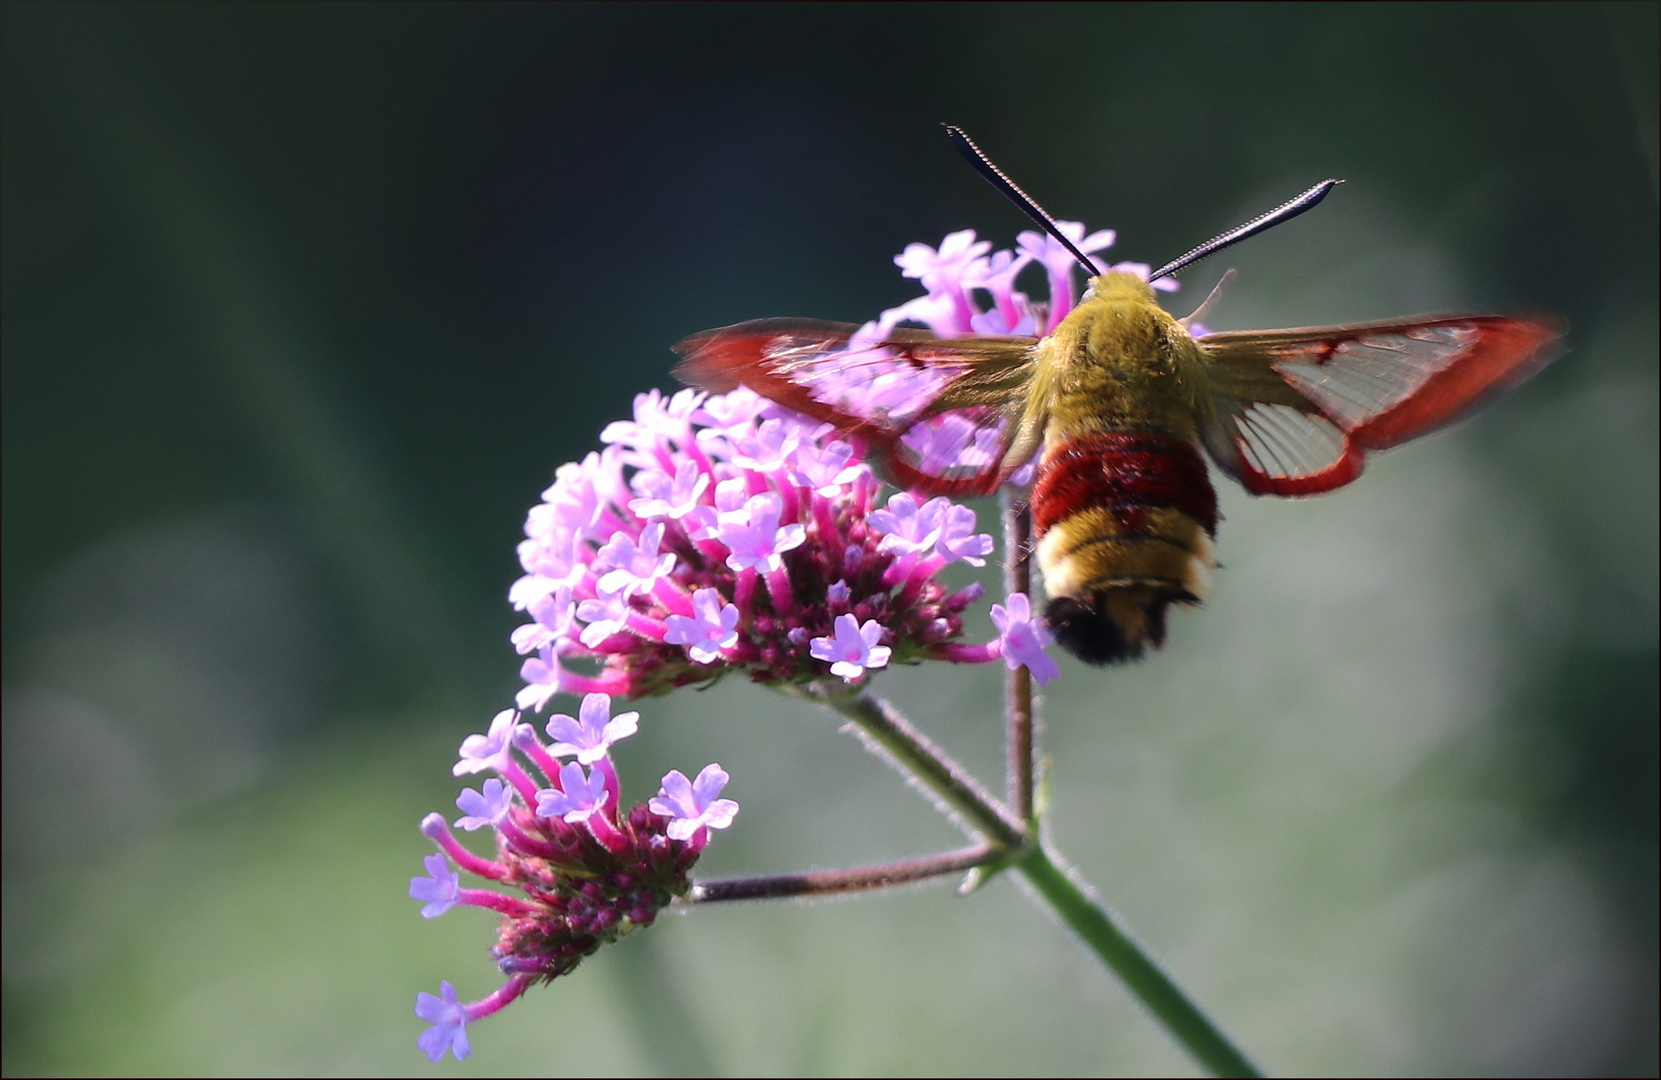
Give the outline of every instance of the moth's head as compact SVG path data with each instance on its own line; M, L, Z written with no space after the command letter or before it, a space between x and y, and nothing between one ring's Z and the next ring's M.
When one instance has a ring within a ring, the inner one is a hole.
M1136 301L1153 302L1155 293L1148 281L1136 274L1124 271L1110 270L1090 280L1087 298L1126 301Z

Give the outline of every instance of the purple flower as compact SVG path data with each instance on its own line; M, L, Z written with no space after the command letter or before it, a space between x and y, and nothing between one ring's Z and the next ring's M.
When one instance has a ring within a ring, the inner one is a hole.
M799 546L806 540L805 528L801 524L779 525L783 509L782 499L776 494L767 493L754 496L747 501L742 509L719 514L718 537L730 550L725 563L734 571L753 569L763 573L773 573L782 568L782 554Z
M590 773L578 762L569 762L562 766L559 773L560 788L538 791L537 815L543 817L558 817L570 824L582 823L603 811L607 802L606 777L599 768Z
M685 516L699 505L699 500L712 481L710 476L702 472L694 461L682 460L677 466L674 476L658 470L648 470L637 473L630 482L631 487L641 496L629 503L629 510L642 519L665 517L677 520Z
M740 615L735 605L726 602L717 589L698 589L692 596L693 617L668 615L666 642L686 645L688 655L695 663L710 664L720 658L722 650L734 647L740 637L736 630Z
M642 592L649 592L658 579L666 576L675 564L676 557L673 553L657 554L665 530L662 522L653 522L644 527L638 540L622 530L615 533L610 542L600 548L595 564L596 571L606 567L615 567L598 578L598 587L602 595L616 595L626 599Z
M639 712L623 713L614 718L610 716L610 696L599 692L585 695L579 711L579 720L563 714L552 715L546 727L547 733L555 742L548 751L556 757L573 753L581 764L591 765L607 755L612 744L637 732Z
M947 562L962 561L977 567L985 565L984 556L990 554L996 545L990 535L975 532L977 522L974 512L965 506L948 504L945 510L934 552Z
M877 669L887 665L892 649L878 644L884 633L883 626L874 620L868 620L861 626L853 614L842 614L835 619L835 637L814 638L810 643L811 656L819 660L831 662L831 673L851 682L863 677L867 669Z
M871 528L883 534L879 549L905 554L925 552L933 548L939 538L943 511L949 500L935 497L920 506L910 492L899 492L889 498L886 509L874 511L867 519Z
M561 689L563 670L553 651L552 642L541 647L537 656L529 658L521 664L520 676L527 684L516 695L516 703L520 709L530 711L544 708L548 700Z
M667 834L674 840L689 840L702 828L723 829L730 825L739 808L734 800L717 798L730 778L716 763L703 768L696 780L690 781L677 769L664 776L658 796L647 803L651 811L669 819Z
M991 243L977 240L974 230L963 230L947 235L938 250L921 243L908 244L903 253L894 259L895 264L901 268L902 276L917 279L931 292L961 284L965 277L991 248Z
M517 628L510 637L516 651L522 654L537 652L566 636L575 615L575 605L572 601L572 591L569 584L558 583L548 592L528 601L527 607L535 622Z
M453 986L448 980L442 980L440 998L424 992L419 993L415 1010L418 1017L431 1025L417 1040L419 1047L434 1064L443 1058L445 1051L451 1051L459 1062L470 1055L470 1046L465 1029L468 1018L464 1007L459 1002Z
M458 900L460 891L459 876L451 867L448 858L443 853L435 853L422 860L429 874L425 877L414 877L410 879L409 898L425 902L420 914L427 919L435 918L450 909Z
M580 643L591 648L596 648L613 636L625 632L633 608L628 598L623 592L606 592L595 598L582 601L577 607L577 615L587 623L579 635Z
M493 826L505 817L512 802L513 790L497 778L484 780L482 793L471 788L464 789L456 801L458 808L464 812L464 816L455 822L456 826L470 832L486 826Z
M1037 683L1044 684L1061 674L1059 665L1044 649L1054 638L1047 625L1032 618L1028 596L1023 593L1011 593L1004 605L992 605L991 617L998 630L1002 655L1009 670L1025 665Z
M453 767L453 774L457 776L475 773L489 769L499 769L506 756L511 743L512 733L518 718L517 711L509 709L495 715L487 733L469 735L462 743L460 749L460 759Z
M881 491L861 443L740 389L727 394L640 395L633 419L606 428L606 449L562 468L528 518L519 556L526 573L510 589L510 600L530 618L512 634L525 684L515 698L521 709L544 710L555 694L604 692L633 698L715 678L736 666L761 683L808 682L825 671L809 649L813 639L834 638L834 620L845 613L881 623L887 648L904 660L948 656L941 648L961 636L969 592L949 590L934 576L947 562L982 559L988 539L974 531L972 512L940 498L921 508L906 494L873 516ZM868 344L849 346L857 368L834 356L805 376L817 395L859 415L910 416L933 399L949 376ZM907 266L960 299L943 296L949 333L968 329L958 300L973 307L975 284L995 269L994 299L1025 302L1005 287L1019 258L1005 253L983 268L982 245L966 234L933 250L914 249ZM931 468L983 470L999 447L998 417L970 423L953 414L918 426Z
M1074 305L1075 299L1073 275L1077 263L1074 257L1059 241L1045 233L1026 231L1017 235L1020 250L1045 267L1049 281L1050 294L1049 317L1045 332L1052 332ZM1084 224L1071 221L1057 221L1058 229L1082 252L1090 254L1112 245L1116 239L1113 230L1100 230L1086 237Z
M775 418L765 420L753 435L741 433L729 438L733 452L732 463L740 468L765 472L783 469L790 461L801 441L801 434L794 425Z

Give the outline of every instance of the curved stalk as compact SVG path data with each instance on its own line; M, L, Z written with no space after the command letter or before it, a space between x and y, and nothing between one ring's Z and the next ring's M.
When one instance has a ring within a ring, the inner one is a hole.
M1006 851L1019 851L1029 843L1024 824L982 787L976 779L917 729L889 703L864 693L840 694L819 692L812 698L849 718L869 749L899 766L902 772L918 781L937 797L941 805L973 832L986 836L994 845Z
M1032 847L1015 865L1019 872L1080 938L1115 972L1130 990L1178 1042L1216 1077L1257 1077L1263 1075L1202 1010L1141 947L1110 911L1089 895L1088 889L1062 860L1039 844Z

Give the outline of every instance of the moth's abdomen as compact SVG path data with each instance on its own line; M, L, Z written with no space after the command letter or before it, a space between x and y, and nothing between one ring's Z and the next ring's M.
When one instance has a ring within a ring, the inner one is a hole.
M1031 501L1038 560L1051 599L1045 615L1061 646L1089 663L1102 664L1138 658L1149 644L1157 648L1164 640L1166 607L1173 602L1197 603L1208 594L1214 565L1213 542L1218 516L1216 497L1197 447L1187 438L1157 434L1094 433L1067 438L1047 447L1041 459Z

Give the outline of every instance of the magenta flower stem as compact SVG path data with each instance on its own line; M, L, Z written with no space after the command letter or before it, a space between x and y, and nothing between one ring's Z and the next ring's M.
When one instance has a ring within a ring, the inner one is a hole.
M655 582L652 589L652 595L670 613L686 617L694 614L690 596L670 578L662 577Z
M496 828L503 838L522 854L536 858L555 859L561 854L560 849L552 844L529 835L513 820L511 814L497 823Z
M468 1021L475 1021L493 1014L522 995L535 981L535 975L522 974L515 976L496 991L485 998L465 1006L466 1017Z
M823 543L837 535L837 531L832 504L827 500L820 500L804 499L812 508L818 536Z
M778 615L786 617L792 613L795 607L795 599L788 574L782 569L765 574L765 581L774 610Z
M488 890L480 889L460 889L457 896L459 902L470 905L489 909L511 917L520 917L532 913L537 909L528 902Z
M536 804L537 785L518 763L509 758L499 770L527 804L532 806ZM557 770L549 777L550 785L557 789L559 785Z
M515 740L515 747L525 754L548 781L549 786L558 788L559 763L533 735L522 742ZM535 805L534 799L529 801L529 805Z
M931 658L957 663L977 664L990 662L999 659L1002 655L1000 643L996 639L989 643L978 645L953 642L942 643L931 647L926 654Z
M630 612L627 618L627 625L630 630L644 638L655 641L663 641L667 632L666 625L638 612Z
M478 856L457 841L449 829L448 825L440 815L431 814L422 821L422 832L431 839L463 869L477 876L499 881L508 877L508 869L501 864Z
M698 882L687 896L686 903L710 903L846 893L917 883L944 876L956 875L1007 857L1005 853L988 842L941 854L871 866L830 871L813 871L795 874Z
M616 818L621 812L620 780L615 765L607 755L599 759L595 764L594 769L604 777L605 788L609 815Z

